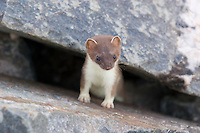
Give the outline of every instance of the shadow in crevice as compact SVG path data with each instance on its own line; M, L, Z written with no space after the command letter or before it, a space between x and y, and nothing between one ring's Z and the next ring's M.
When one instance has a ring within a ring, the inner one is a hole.
M32 59L37 81L44 83L61 87L74 91L79 92L80 83L81 69L84 62L84 55L81 55L68 50L54 47L43 44L26 39L26 42L31 45L32 53ZM163 96L172 91L161 85L154 80L150 81L133 74L124 70L128 67L122 65L124 78L125 80L126 98L125 103L129 105L133 105L136 107L152 110L158 112L160 108L160 102Z
M193 101L188 102L187 98L188 96L170 89L169 89L155 80L149 80L145 79L141 76L136 76L143 74L141 73L135 75L126 70L127 67L122 65L124 78L125 79L126 99L125 103L126 105L148 110L180 118L197 122L200 122L200 118L197 116L198 112L191 116L192 112L189 105L194 104L193 113L197 109L199 104L195 102L200 98L193 97ZM63 48L58 48L43 44L27 39L25 39L30 46L32 50L32 56L33 66L35 70L35 73L37 81L40 82L68 89L74 91L79 92L81 71L82 66L84 62L84 55L80 54L67 50ZM179 100L179 97L185 98L187 100L183 101ZM183 115L176 115L181 114ZM188 99L191 100L191 98Z

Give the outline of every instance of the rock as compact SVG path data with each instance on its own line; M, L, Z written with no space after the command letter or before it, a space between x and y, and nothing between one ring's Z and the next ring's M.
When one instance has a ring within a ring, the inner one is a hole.
M56 1L52 0L48 1L34 0L4 0L0 3L7 6L0 6L1 26L1 30L9 32L16 32L20 35L45 42L49 44L49 42L56 46L63 46L69 49L83 53L85 52L84 43L86 39L95 35L103 34L118 35L122 38L123 45L122 50L121 63L122 63L132 68L131 71L140 75L147 74L159 80L173 89L192 95L200 96L200 80L199 76L200 70L200 56L200 43L199 36L200 32L199 7L200 6L198 1L187 1L183 0L167 1L154 0L150 1L133 1L129 0L123 1L119 0L111 1L97 1L89 0L85 1L61 0ZM138 72L134 70L140 70Z
M128 133L139 132L143 133L152 132L160 132L167 133L172 132L176 133L185 132L200 132L200 128L197 124L176 119L146 111L137 109L130 107L126 107L118 103L116 103L115 109L106 109L100 106L101 100L93 98L92 103L88 104L81 103L77 99L78 94L68 91L67 90L33 82L12 78L4 76L0 76L0 132L14 132L18 133L22 132L26 133L27 132L31 133L40 132L44 133L61 132L119 132Z
M191 96L189 96L181 94L175 94L177 95L173 95L165 96L161 101L161 112L168 115L175 117L192 121L200 123L200 98Z
M9 35L2 33L0 33L0 73L1 74L12 76L25 79L33 80L35 79L34 74L34 72L32 68L31 59L31 53L30 49L23 39L17 38L16 38L12 40L9 36Z

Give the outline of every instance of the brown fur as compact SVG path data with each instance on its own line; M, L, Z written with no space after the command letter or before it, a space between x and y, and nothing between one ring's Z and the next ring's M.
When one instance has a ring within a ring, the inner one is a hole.
M115 82L112 89L111 96L111 97L115 97L117 94L116 100L119 101L123 101L125 96L124 91L124 82L122 73L118 65L115 67L117 67L116 72L116 77L120 77L119 81L117 83L117 79Z
M111 41L113 38L113 36L103 35L101 35L99 36L92 37L92 38L87 40L86 43L87 52L91 59L98 64L99 64L102 69L109 70L113 68L114 66L115 61L120 57L121 50L121 40L118 38L114 39L112 44ZM101 61L97 61L96 58L97 56L100 57ZM91 39L95 40L98 44L97 44L93 41ZM116 59L113 59L114 54L116 57ZM119 40L120 42L118 42Z
M84 64L82 68L82 71L80 83L80 90L84 89L85 79L85 71L84 73L85 64L87 63L87 59L86 57Z

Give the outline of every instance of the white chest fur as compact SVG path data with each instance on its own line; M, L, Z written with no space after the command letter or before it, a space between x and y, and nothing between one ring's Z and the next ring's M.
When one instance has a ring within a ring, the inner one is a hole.
M90 82L91 84L91 92L95 95L99 96L100 97L104 97L105 93L105 89L112 89L112 87L116 79L116 67L115 67L110 70L106 70L102 69L99 65L92 61L88 55L87 55L88 60L86 65L85 68L85 78L86 82Z

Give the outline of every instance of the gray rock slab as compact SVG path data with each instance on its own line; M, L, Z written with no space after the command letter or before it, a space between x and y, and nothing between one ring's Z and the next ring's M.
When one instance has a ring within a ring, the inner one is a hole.
M173 118L142 110L136 109L132 107L126 107L118 103L115 103L115 109L107 109L100 106L101 100L93 98L91 104L85 104L78 101L77 98L78 94L73 92L68 91L63 89L34 82L27 81L3 76L0 76L0 132L31 133L39 132L46 133L56 132L60 133L67 132L76 132L80 133L97 132L103 133L108 132L114 132L127 133L138 132L143 133L160 132L167 133L171 132L175 133L186 132L191 132L195 133L200 132L200 128L197 124Z
M10 32L14 32L20 35L58 46L62 46L65 48L80 52L81 53L85 53L84 43L86 39L95 35L103 34L118 35L122 38L123 45L122 50L121 63L141 71L155 77L168 86L173 89L193 95L200 96L200 86L199 82L200 50L199 46L200 42L199 38L200 30L199 3L196 1L173 0L168 1L160 0L147 0L143 1L131 0L120 1L122 0L108 1L88 0L84 1L64 0L25 0L1 0L0 13L1 18L0 21L0 30ZM131 70L131 71L144 75L139 72Z

